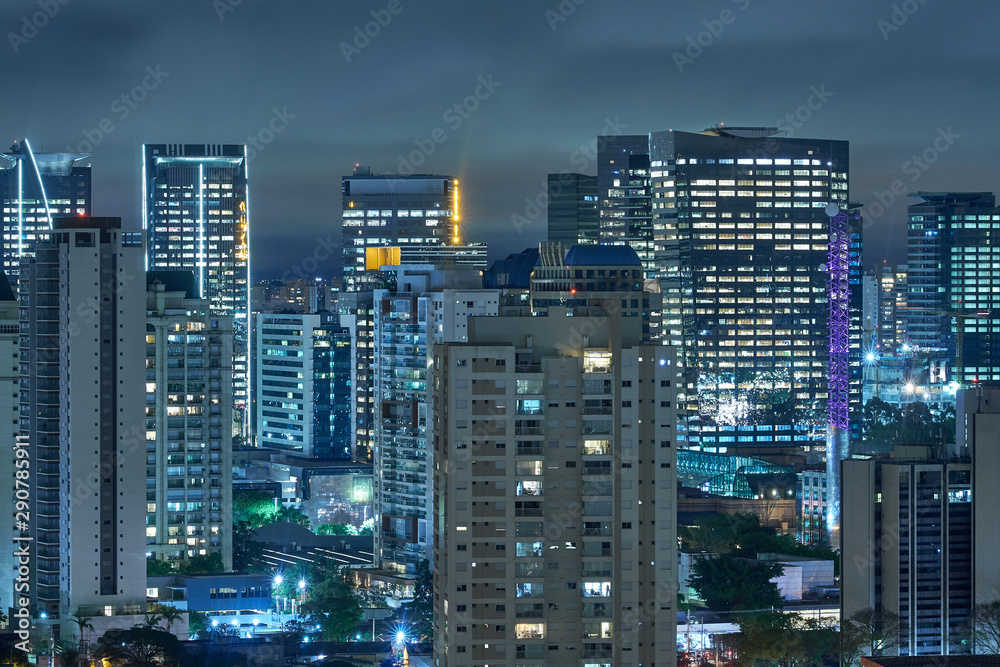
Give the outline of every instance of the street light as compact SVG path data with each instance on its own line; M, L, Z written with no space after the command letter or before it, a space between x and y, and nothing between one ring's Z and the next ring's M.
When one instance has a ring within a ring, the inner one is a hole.
M304 602L304 598L306 586L306 582L304 579L300 579L298 583L298 587L300 591L300 600L298 613L301 614L301 607Z

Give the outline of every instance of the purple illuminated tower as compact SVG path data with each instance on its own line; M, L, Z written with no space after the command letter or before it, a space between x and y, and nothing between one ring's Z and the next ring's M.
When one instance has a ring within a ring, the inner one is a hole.
M827 270L829 274L829 384L827 446L827 527L830 548L836 548L839 543L840 513L840 462L849 457L850 434L848 400L850 378L849 373L849 326L850 318L849 261L850 233L847 213L835 203L830 203L826 208L826 213L830 220L830 234Z

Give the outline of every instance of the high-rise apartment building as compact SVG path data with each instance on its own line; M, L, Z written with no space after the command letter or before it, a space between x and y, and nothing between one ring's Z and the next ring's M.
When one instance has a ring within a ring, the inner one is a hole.
M354 291L366 288L359 283L366 268L367 248L395 246L395 247L457 245L460 241L458 225L459 221L459 194L458 181L449 176L435 175L415 175L409 176L372 174L367 167L356 167L352 176L342 178L342 223L343 291Z
M375 381L372 372L375 362L374 333L374 290L379 289L395 289L397 275L391 271L381 271L383 267L403 265L426 265L451 270L461 276L461 269L483 271L487 268L487 245L483 243L464 245L366 247L364 271L357 273L353 280L354 290L340 293L337 298L337 310L341 324L351 331L353 348L355 357L351 373L351 394L354 407L352 428L356 460L369 461L375 442L376 400L375 395Z
M374 291L374 393L376 414L374 455L375 553L380 567L411 579L422 559L432 560L434 451L430 438L433 389L433 374L430 364L435 347L447 342L467 341L469 318L476 316L497 315L499 291L481 289L481 277L477 271L437 268L430 265L406 265L385 268L394 275L395 290L381 289Z
M139 612L145 598L144 513L146 445L144 379L145 290L142 233L122 231L120 218L81 217L55 218L53 230L38 240L34 257L26 259L21 268L20 432L28 447L30 466L30 524L27 533L33 547L30 568L32 606L68 626L70 613L109 614L118 611Z
M435 660L441 665L673 665L676 657L676 515L675 424L679 371L673 348L644 342L640 317L624 317L613 300L604 306L549 306L544 314L519 307L496 317L470 318L467 341L434 347L433 443L434 447ZM637 256L631 250L629 263L615 266L616 272L642 270Z
M208 299L200 298L192 271L151 271L146 274L146 504L146 550L148 557L178 565L188 558L219 553L227 569L232 567L232 349L233 341L232 318L212 313Z
M597 244L599 240L598 209L597 204L597 177L575 173L557 173L548 175L547 235L549 241L565 243L569 245L580 244Z
M1000 496L995 481L1000 471L1000 452L995 445L1000 434L1000 391L994 388L979 388L957 392L957 446L950 452L920 447L898 447L890 459L846 460L843 465L843 518L849 529L842 532L842 613L844 618L869 607L899 615L898 655L965 654L979 652L971 623L974 606L995 601L1000 590L998 559L1000 536L994 522L1000 506Z
M208 299L212 312L233 320L233 426L235 435L245 435L249 422L249 376L248 331L250 302L248 190L246 146L227 144L145 144L143 148L142 204L147 246L147 269L159 271L194 271L199 297Z
M700 133L654 132L649 137L655 265L663 296L663 341L684 347L686 379L679 437L681 445L717 451L778 451L801 448L819 458L826 448L829 384L831 262L831 221L824 210L830 201L848 207L848 144L844 141L782 138L769 128L718 128ZM860 308L860 220L851 214L848 256L852 310ZM860 311L850 346L859 351ZM860 391L859 373L849 383Z
M338 324L336 316L326 313L265 312L255 314L257 336L256 345L256 379L257 441L259 447L279 450L307 458L351 460L351 369L353 358L351 332Z
M2 269L8 276L12 284L16 284L21 259L32 256L40 233L49 231L51 218L58 215L88 215L92 214L91 167L82 163L90 154L70 153L33 153L29 141L23 140L15 143L7 152L0 154L8 163L0 167L0 227L2 231Z
M954 380L961 384L1000 380L1000 352L994 342L1000 333L1000 291L994 292L995 287L1000 288L1000 271L994 264L1000 262L1000 246L995 246L995 239L1000 232L1000 213L992 193L937 193L919 192L914 195L922 200L908 208L908 264L907 325L909 339L913 346L948 359Z
M19 434L19 312L17 299L6 277L0 274L0 359L4 360L0 370L0 441L11 443L0 459L0 483L10 492L0 495L0 516L16 517L15 499L17 460L14 444ZM10 617L15 602L15 579L19 564L12 548L0 549L0 572L6 573L0 579L0 599L5 608L4 613ZM8 521L0 529L0 544L15 545L14 537L19 534L14 525L14 521Z
M908 310L907 302L908 280L908 268L906 264L895 266L883 266L880 279L881 291L881 296L877 342L882 354L894 354L900 351L907 338L906 322Z

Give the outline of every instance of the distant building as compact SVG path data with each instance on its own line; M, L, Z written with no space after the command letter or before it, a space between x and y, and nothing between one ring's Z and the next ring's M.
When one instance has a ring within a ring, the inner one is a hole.
M459 244L459 192L457 179L442 175L415 175L409 176L372 174L367 167L356 167L353 174L342 178L342 239L344 291L355 291L366 288L359 282L366 267L366 250L373 247L438 246Z
M139 613L144 600L145 564L145 465L148 433L145 427L145 292L142 233L122 231L120 218L76 216L55 219L53 230L37 241L35 256L26 259L21 266L20 406L21 438L30 453L30 524L26 534L34 546L30 566L32 608L60 620L62 633L71 637L70 614Z
M842 532L842 613L845 618L866 607L884 610L900 615L899 656L970 654L975 646L970 624L973 606L1000 598L1000 578L997 557L1000 552L1000 535L995 527L995 518L1000 510L1000 496L995 481L1000 472L1000 453L994 445L1000 436L1000 390L982 388L958 392L958 442L955 451L932 453L927 447L897 447L892 458L844 461L843 523L851 529Z
M549 241L561 242L569 244L595 244L599 242L598 210L597 203L597 177L574 173L548 174L548 183L547 232Z
M0 156L8 162L0 168L0 226L2 230L2 269L15 287L17 283L21 260L33 255L36 242L49 230L53 216L78 215L92 215L91 166L82 162L90 155L81 153L33 153L28 140L20 140Z
M0 416L6 413L7 419L0 418L0 442L12 443L0 458L0 483L11 493L0 494L0 516L16 517L15 500L17 458L14 446L19 432L19 350L20 334L18 301L6 277L0 274L0 359L6 360L0 368ZM6 573L0 578L0 600L8 617L15 605L15 581L19 564L12 548L0 549L0 572ZM14 521L9 521L0 528L0 543L13 546L15 536L21 533L15 529Z
M352 357L351 332L337 324L337 317L328 313L256 313L257 336L256 363L257 446L311 458L351 460L351 375Z
M919 192L914 195L921 200L908 208L908 265L907 323L909 340L916 349L939 353L939 359L947 359L957 382L965 387L974 382L1000 381L1000 351L994 342L1000 333L1000 283L993 272L993 265L1000 257L993 249L993 240L1000 231L1000 210L996 207L994 194L985 192Z
M233 354L232 318L212 313L207 299L199 298L193 272L159 272L146 273L146 417L147 439L146 472L146 549L149 557L178 564L189 558L218 553L227 568L232 568L232 384L230 380Z
M250 422L249 333L250 284L248 188L246 146L230 144L144 144L142 156L142 207L147 246L146 269L161 271L194 271L198 296L209 301L212 312L233 319L233 435L247 436Z

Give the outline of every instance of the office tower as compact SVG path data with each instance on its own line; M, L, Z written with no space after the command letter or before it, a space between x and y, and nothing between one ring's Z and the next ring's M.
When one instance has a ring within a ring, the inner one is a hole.
M40 230L48 231L52 217L58 215L88 215L92 214L91 167L80 163L90 154L72 153L34 153L27 139L14 143L8 152L0 154L7 162L0 165L0 221L3 237L3 270L8 276L12 284L16 284L22 258L32 256Z
M151 271L146 274L146 395L146 551L148 557L178 564L191 557L220 553L227 570L232 567L232 349L233 343L232 318L212 313L208 299L200 298L193 271Z
M218 144L145 144L143 148L143 219L147 245L146 270L167 271L194 271L200 297L209 300L211 311L222 317L231 317L233 322L233 435L247 436L250 386L248 348L250 294L248 192L246 149L244 145Z
M957 446L950 452L923 447L897 447L891 459L845 460L843 495L844 523L851 528L842 532L842 617L870 607L900 615L899 655L960 654L974 652L975 642L969 622L973 607L1000 599L1000 540L995 519L1000 503L1000 494L995 481L1000 471L1000 452L995 445L1000 434L1000 390L982 387L957 392Z
M351 367L353 359L350 331L338 325L336 316L326 313L265 312L255 314L256 337L257 424L258 447L274 449L309 458L351 460Z
M434 347L433 441L434 445L435 659L439 665L596 664L605 665L674 664L676 656L676 482L674 433L678 370L673 348L643 343L641 319L593 306L549 307L544 314L517 307L509 314L469 319L468 341ZM642 270L638 257L630 250L630 259L614 270Z
M915 196L922 200L908 208L908 265L907 324L910 343L916 348L947 359L954 380L962 384L1000 380L1000 352L992 342L1000 332L1000 292L993 291L1000 277L993 264L1000 260L1000 246L994 251L994 239L1000 228L1000 213L992 193L938 193L918 192Z
M430 365L434 349L443 343L466 341L470 317L497 315L499 291L482 289L480 272L453 268L444 270L428 265L406 265L385 268L394 275L395 289L374 290L374 403L377 417L374 421L375 443L374 451L375 551L380 567L411 579L422 559L432 560L433 510L433 447L429 440L433 374Z
M366 248L390 246L434 246L459 244L459 196L458 181L443 175L416 175L408 176L372 174L367 167L356 167L352 176L342 178L342 216L343 291L356 291L364 288L359 281L366 268Z
M575 173L557 173L548 175L547 235L549 241L572 244L595 244L599 242L598 210L597 205L597 177Z
M864 333L864 343L866 348L870 346L874 349L881 323L880 318L882 302L881 293L882 286L878 276L873 272L866 272L862 277L862 329Z
M61 620L67 633L70 613L100 614L139 611L145 598L145 466L147 434L144 418L144 281L142 233L122 231L120 218L82 217L55 218L52 231L37 241L35 256L24 261L21 268L20 429L29 449L31 518L28 535L35 550L31 558L31 603L35 608Z
M598 138L598 156L597 179L599 214L600 242L605 243L629 245L636 251L642 261L647 277L654 277L655 271L652 262L654 254L649 162L649 135L621 135L617 136L602 136Z
M17 460L14 444L19 433L19 313L17 300L5 275L0 275L0 358L6 360L0 370L0 441L10 443L0 460L0 481L9 492L0 495L0 516L11 517L0 529L0 540L5 545L14 545L0 550L0 572L6 573L0 578L0 602L5 608L3 613L9 615L15 606L14 581L18 568L17 558L14 553L16 532L14 527Z
M829 321L831 222L824 208L833 201L845 208L848 200L848 144L844 141L782 138L771 128L718 128L701 133L655 132L650 135L653 223L658 238L654 259L664 302L663 340L685 348L685 399L679 424L680 445L717 451L778 452L803 448L810 459L820 461L826 448L830 334ZM851 239L846 249L848 290L857 309L860 221L853 212L848 216ZM849 383L859 388L859 369Z
M880 349L883 354L896 354L907 339L906 322L908 310L907 302L908 281L907 277L908 269L906 264L895 266L883 266L880 279L881 288L878 341Z

